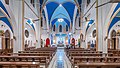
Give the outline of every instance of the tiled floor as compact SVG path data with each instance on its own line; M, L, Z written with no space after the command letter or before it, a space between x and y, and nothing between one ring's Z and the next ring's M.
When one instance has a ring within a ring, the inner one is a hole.
M65 54L64 49L65 48L59 47L57 50L56 54L53 58L48 68L71 68L71 64L69 60Z

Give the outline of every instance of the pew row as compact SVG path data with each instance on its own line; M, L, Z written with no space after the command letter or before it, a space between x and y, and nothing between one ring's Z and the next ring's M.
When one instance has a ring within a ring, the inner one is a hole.
M73 65L73 68L77 66L77 67L84 66L89 66L87 67L92 66L120 66L120 57L81 57L76 56L72 57L74 59L71 61Z
M67 57L68 57L72 64L72 67L75 68L88 68L86 67L95 68L120 68L120 56L119 55L115 55L119 53L119 50L115 51L117 50L109 50L107 54L100 52L92 50L80 49L65 49ZM118 53L113 53L116 52Z
M24 61L25 65L30 65L26 63L30 63L31 65L35 63L38 63L40 65L45 65L45 68L47 68L48 65L50 61L46 58L48 57L42 56L0 56L0 65L8 65L8 66L13 64L8 64L10 63L16 63L18 65L21 65ZM7 64L4 64L5 63ZM21 64L19 64L19 63L20 63Z
M33 62L0 62L0 67L3 68L40 68L40 67L39 63Z

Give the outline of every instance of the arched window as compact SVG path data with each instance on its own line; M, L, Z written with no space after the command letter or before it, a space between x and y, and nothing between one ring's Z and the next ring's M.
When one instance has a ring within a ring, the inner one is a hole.
M87 0L87 6L90 4L91 0Z
M111 33L111 38L115 38L116 34L116 31L114 29Z
M55 24L53 27L53 31L55 31Z
M41 18L41 27L43 27L43 18Z
M79 17L79 28L81 26L80 19Z
M34 2L35 4L35 2L36 1L32 0L30 1L33 6L34 8L35 6Z
M68 25L66 25L66 33L68 30Z
M10 34L9 30L6 30L5 35L5 49L10 49Z
M62 25L60 25L59 28L59 32L62 32Z
M94 30L92 34L93 38L97 37L96 36L96 30Z

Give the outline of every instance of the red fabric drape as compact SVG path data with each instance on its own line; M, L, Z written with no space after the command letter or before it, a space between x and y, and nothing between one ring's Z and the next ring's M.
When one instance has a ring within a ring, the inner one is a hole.
M49 44L50 46L50 39L48 37L46 40L46 46L47 48Z

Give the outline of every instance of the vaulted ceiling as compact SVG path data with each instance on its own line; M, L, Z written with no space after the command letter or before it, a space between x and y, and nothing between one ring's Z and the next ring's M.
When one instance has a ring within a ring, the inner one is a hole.
M49 24L49 26L50 24L52 28L53 26L53 25L57 23L58 24L59 24L58 21L59 23L58 19L63 19L63 22L67 22L66 23L70 28L75 21L75 19L79 14L78 9L76 5L77 4L81 5L79 4L81 4L81 0L43 0L45 1L41 0L40 1L40 5L41 3L40 8L43 9L41 8L45 9L42 11L43 17L44 15L45 21L46 19Z

